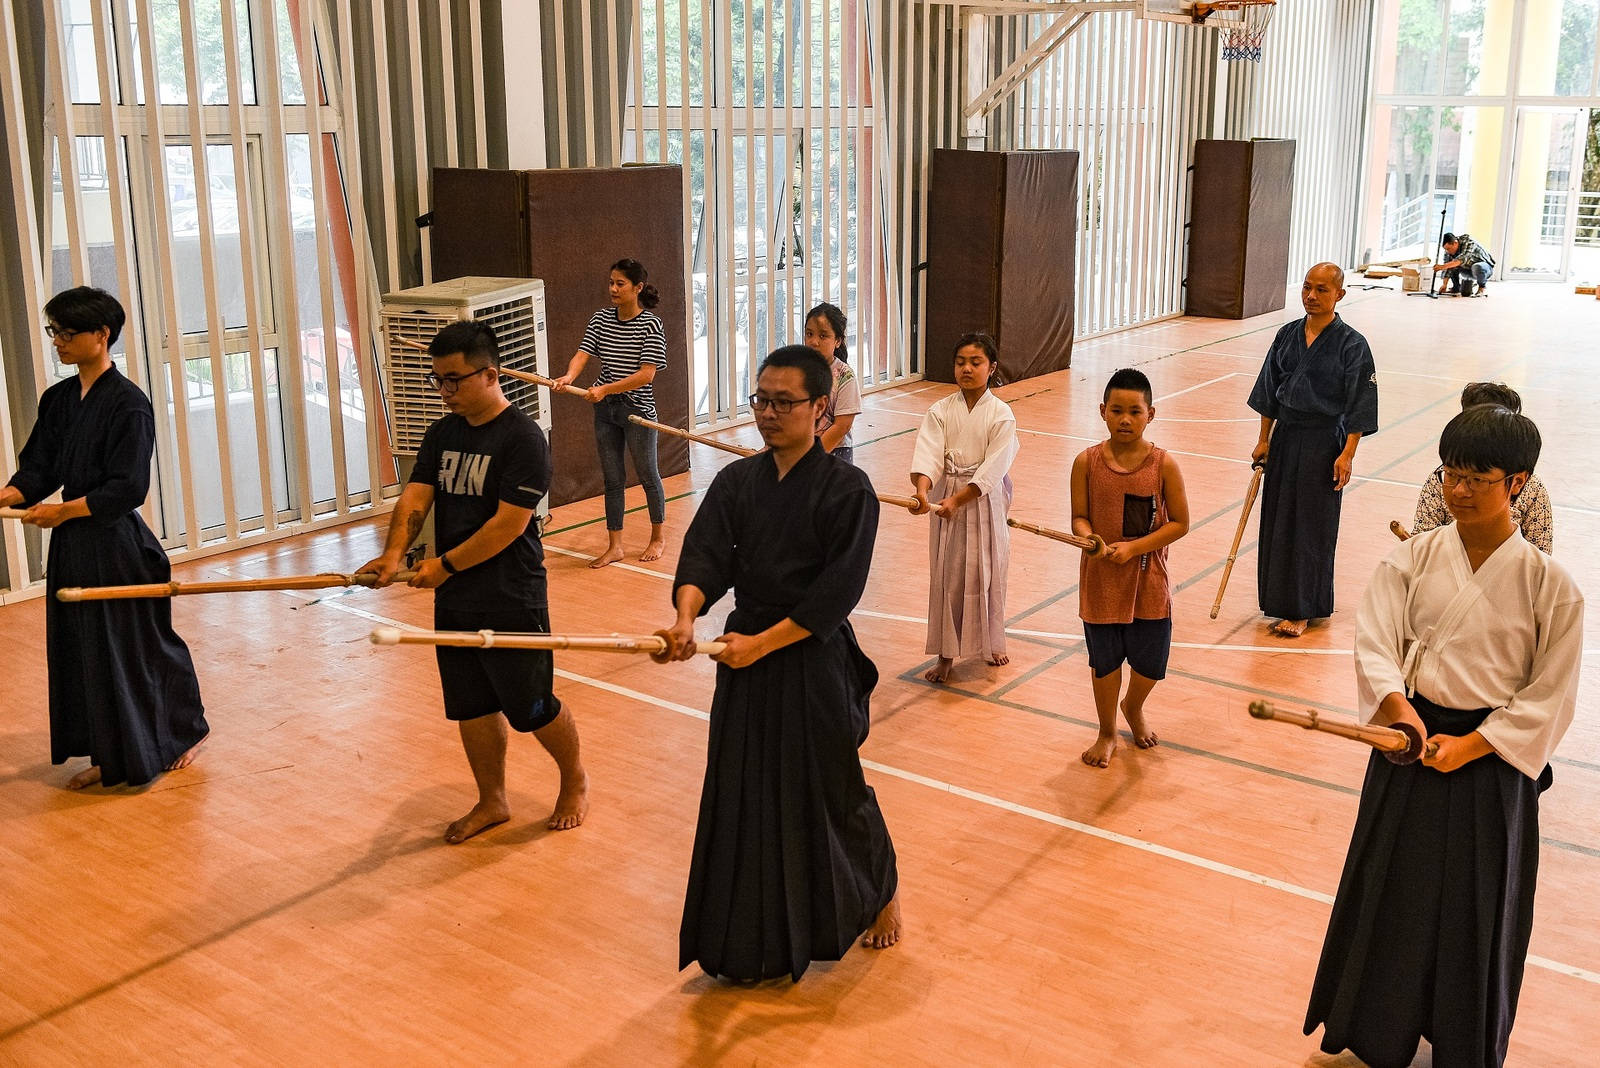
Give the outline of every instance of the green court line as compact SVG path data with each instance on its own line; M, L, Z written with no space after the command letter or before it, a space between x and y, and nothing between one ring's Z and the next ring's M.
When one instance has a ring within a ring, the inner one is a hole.
M583 528L605 520L605 516L601 515L595 518L560 528L545 531L541 534L541 538L548 537ZM695 489L665 498L663 503L669 503L697 495L703 491L699 489ZM625 509L625 515L644 511L648 508L648 504Z

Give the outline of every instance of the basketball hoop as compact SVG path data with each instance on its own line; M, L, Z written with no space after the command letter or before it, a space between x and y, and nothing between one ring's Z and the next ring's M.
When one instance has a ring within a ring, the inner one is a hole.
M1236 12L1242 21L1233 22L1222 28L1221 57L1226 62L1261 62L1262 46L1265 33L1274 15L1275 0L1220 0L1214 3L1196 3L1193 8L1194 21L1203 23L1213 12L1224 11Z

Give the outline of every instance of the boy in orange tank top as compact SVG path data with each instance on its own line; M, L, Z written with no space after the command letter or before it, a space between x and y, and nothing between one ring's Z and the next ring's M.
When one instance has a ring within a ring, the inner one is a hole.
M1171 590L1165 548L1189 531L1188 505L1180 470L1170 454L1145 440L1144 431L1155 416L1151 383L1141 371L1123 368L1110 376L1099 411L1108 429L1109 439L1087 449L1075 459L1071 473L1072 529L1079 536L1097 535L1106 545L1100 553L1084 553L1080 566L1080 612L1090 664L1099 730L1095 743L1080 756L1087 766L1106 768L1116 749L1118 702L1138 748L1154 748L1159 738L1145 723L1143 706L1154 685L1165 676L1171 640ZM1122 694L1122 664L1131 670L1126 695Z

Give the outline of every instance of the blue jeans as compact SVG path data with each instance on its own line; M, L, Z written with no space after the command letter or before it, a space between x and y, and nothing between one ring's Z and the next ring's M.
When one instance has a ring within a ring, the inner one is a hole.
M1465 296L1471 296L1476 290L1485 288L1492 272L1492 268L1487 262L1479 262L1466 267L1452 268L1445 272L1449 280L1451 289L1457 289Z
M628 422L628 416L637 412L623 396L612 395L603 399L595 407L595 437L605 488L604 495L607 531L623 530L626 476L624 451L631 452L635 470L644 489L651 523L658 525L664 523L664 493L657 465L657 430Z

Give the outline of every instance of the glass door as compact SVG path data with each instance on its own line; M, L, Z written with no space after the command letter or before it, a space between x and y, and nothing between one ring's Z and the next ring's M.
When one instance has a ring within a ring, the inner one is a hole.
M1504 233L1508 235L1505 249L1489 249L1499 260L1498 274L1503 277L1565 281L1571 271L1573 246L1582 196L1582 168L1589 127L1589 111L1575 108L1519 107L1516 114L1511 190Z
M1600 280L1600 107L1586 112L1586 132L1582 154L1581 184L1577 196L1578 203L1570 264L1570 278L1585 282Z

